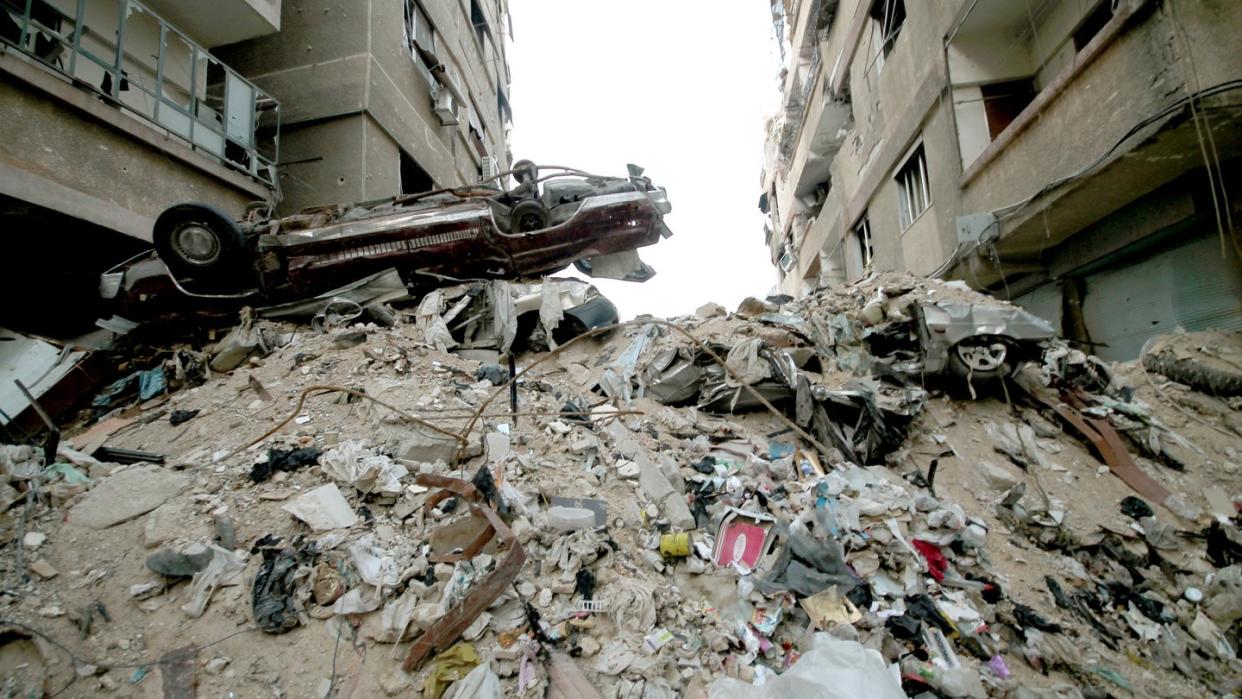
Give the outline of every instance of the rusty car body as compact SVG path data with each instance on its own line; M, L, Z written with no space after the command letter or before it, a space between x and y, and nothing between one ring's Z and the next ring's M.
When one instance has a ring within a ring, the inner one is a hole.
M237 304L270 305L310 297L387 269L396 269L412 292L477 279L518 279L539 277L575 265L585 274L642 282L655 274L634 252L672 234L662 219L672 210L665 190L652 184L639 167L630 165L628 177L605 177L563 167L541 167L521 160L510 173L517 182L513 187L484 184L406 195L377 202L314 208L276 219L254 210L239 223L209 204L183 204L170 208L157 219L153 233L154 249L105 272L100 282L103 298L120 300L119 316L159 317L181 312L233 311Z

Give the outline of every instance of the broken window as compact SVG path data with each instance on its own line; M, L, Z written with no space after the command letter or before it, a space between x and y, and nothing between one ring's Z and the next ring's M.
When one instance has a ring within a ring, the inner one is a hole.
M792 270L796 263L792 243L787 235L781 247L781 254L778 259L778 265L781 272L782 279L785 274Z
M857 259L859 263L858 267L860 272L871 266L874 256L874 250L871 230L868 216L865 212L850 233L854 238L858 254Z
M486 47L488 41L491 37L491 32L481 5L478 0L471 0L471 22L476 33L476 37L481 47Z
M899 207L900 227L904 232L930 205L931 201L924 147L921 142L911 154L896 176L899 187Z
M880 59L889 55L906 18L906 11L904 0L874 0L869 10L869 15L872 21L873 33L877 40L878 45L876 49L878 56L877 62L882 62Z
M417 64L429 70L435 67L439 62L436 56L435 34L434 29L425 10L417 0L406 0L405 7L405 19L406 41Z
M502 87L497 86L497 96L498 112L499 118L506 122L512 123L512 113L509 103Z

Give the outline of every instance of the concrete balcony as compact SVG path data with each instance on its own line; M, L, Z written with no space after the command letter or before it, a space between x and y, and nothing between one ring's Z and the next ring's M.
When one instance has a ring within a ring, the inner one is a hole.
M0 48L24 56L28 68L57 74L78 88L85 88L122 113L151 125L185 146L274 189L279 125L279 105L276 100L208 52L185 30L137 0L0 0ZM273 5L267 0L231 0L206 11L188 13L200 32L213 33L214 22L224 22L229 10ZM258 26L248 26L238 11L236 31L258 31ZM194 3L165 0L159 4L179 7L185 12Z
M1123 227L1128 233L1094 244L1088 256L1083 237L1109 216L1153 198L1155 191L1204 171L1205 149L1214 163L1236 163L1242 156L1242 93L1236 77L1242 74L1242 59L1231 44L1242 27L1240 15L1197 3L1179 3L1176 17L1169 5L1145 0L1122 2L1114 15L1103 17L1089 36L1070 30L1066 41L1043 52L1060 58L1031 62L1024 74L1033 76L1034 88L1014 107L1013 74L984 74L988 64L1014 70L1015 61L993 60L1018 43L1004 27L1004 13L971 15L949 51L962 157L962 213L995 212L993 238L1006 274L1031 273L1037 277L1067 273L1073 265L1057 256L1071 258L1082 264L1148 236L1159 217L1145 215ZM964 98L964 89L1001 79L1008 94L979 102ZM1002 274L992 260L976 259L972 280L983 286L1000 282ZM1194 43L1169 40L1185 31ZM1201 199L1210 200L1210 185L1203 185Z
M281 0L213 0L208 8L201 0L146 0L150 8L206 46L211 47L234 43L274 33L280 30Z

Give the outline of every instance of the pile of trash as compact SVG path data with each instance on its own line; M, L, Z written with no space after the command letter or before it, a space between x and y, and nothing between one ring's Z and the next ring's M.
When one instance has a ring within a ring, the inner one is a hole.
M711 303L690 316L560 329L588 299L554 286L514 289L501 282L434 292L409 309L324 307L311 324L251 317L209 347L177 347L102 396L58 444L0 446L3 555L0 559L0 660L7 693L29 695L155 694L134 686L162 684L166 696L224 696L625 697L1071 697L1239 695L1242 666L1242 538L1238 530L1239 396L1205 394L1165 376L1166 360L1110 365L1063 344L1039 320L957 284L884 274L803 299L748 299L733 314ZM536 297L534 321L519 322L521 299ZM1180 342L1178 367L1195 360L1195 342Z

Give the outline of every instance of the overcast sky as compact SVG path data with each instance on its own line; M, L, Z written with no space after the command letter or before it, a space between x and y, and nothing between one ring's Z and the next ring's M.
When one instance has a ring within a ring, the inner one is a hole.
M626 162L643 166L656 184L667 187L674 212L666 218L674 236L639 252L658 273L645 285L600 279L593 282L617 305L623 320L645 312L665 317L689 312L711 300L733 310L746 295L765 295L777 279L763 243L763 219L757 208L763 145L763 119L780 101L775 78L779 67L772 45L769 3L759 0L509 0L514 30L510 51L514 121L511 143L514 157L624 177Z

